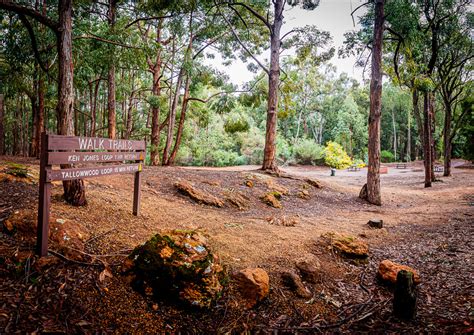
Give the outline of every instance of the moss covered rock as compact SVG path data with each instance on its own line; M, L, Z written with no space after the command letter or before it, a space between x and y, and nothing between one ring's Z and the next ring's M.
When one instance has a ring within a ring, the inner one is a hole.
M212 254L205 236L199 231L174 230L157 234L145 243L135 248L124 264L123 271L134 288L141 293L157 298L178 299L187 304L200 307L210 307L213 301L218 298L222 291L222 286L220 282L223 276L223 271L216 255Z

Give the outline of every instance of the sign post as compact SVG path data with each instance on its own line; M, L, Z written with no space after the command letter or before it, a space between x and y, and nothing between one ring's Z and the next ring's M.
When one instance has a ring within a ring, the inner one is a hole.
M82 137L51 135L42 132L40 167L39 193L37 239L37 252L39 256L46 256L47 252L51 198L51 182L69 180L80 179L127 173L134 173L133 215L139 215L140 207L140 191L142 164L145 158L145 141L120 140L101 138ZM52 165L79 164L85 166L78 168L74 167L65 169L52 169ZM122 164L125 162L134 162L134 164ZM123 163L121 164L106 164L108 163ZM104 163L99 165L96 163Z

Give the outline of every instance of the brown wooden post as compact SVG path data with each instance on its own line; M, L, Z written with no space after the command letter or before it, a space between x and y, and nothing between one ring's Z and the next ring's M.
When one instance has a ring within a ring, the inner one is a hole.
M41 146L40 169L39 190L38 216L37 233L37 252L40 257L46 256L48 251L49 220L50 215L51 193L51 183L47 181L47 175L52 166L48 164L48 145L49 137L44 131L41 135Z
M139 165L139 169L138 171L134 173L134 185L133 206L133 215L137 216L139 215L140 207L140 200L141 186L140 188L141 182L141 176L142 164L144 164L140 161L136 161L141 165Z

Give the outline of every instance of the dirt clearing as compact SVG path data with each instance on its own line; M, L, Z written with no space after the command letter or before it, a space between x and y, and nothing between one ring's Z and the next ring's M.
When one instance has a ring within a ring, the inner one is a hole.
M423 188L423 174L420 163L413 163L405 170L389 167L389 173L382 176L383 207L370 206L357 197L367 172L336 171L336 177L330 177L328 169L313 167L286 167L285 172L300 179L277 178L257 171L254 167L218 168L144 168L141 216L132 216L133 177L126 175L86 180L88 207L78 208L69 206L61 200L62 186L58 183L53 186L52 217L79 225L87 234L84 244L84 262L94 266L82 265L62 259L46 269L36 270L34 257L19 259L18 252L28 252L33 246L34 240L18 235L1 234L0 250L3 261L0 265L2 303L0 314L0 328L6 332L35 331L146 333L181 330L193 333L280 329L287 332L376 331L468 331L472 326L472 277L474 170L454 168L452 177L442 178L429 189ZM270 274L270 296L252 310L245 310L234 298L234 286L231 280L223 296L211 310L186 310L168 303L157 303L141 296L124 283L118 271L120 262L137 245L144 242L156 232L171 229L200 229L206 232L227 273L249 267L261 267ZM378 265L385 258L411 266L420 273L418 316L413 322L402 323L391 318L391 289L380 284L375 277ZM0 221L18 211L37 210L37 184L6 180L0 183ZM313 297L301 298L282 283L281 273L295 269L296 261L317 256L321 264L321 275L318 282L307 285ZM366 264L348 262L329 251L321 236L332 231L368 243L369 257ZM177 182L187 182L200 191L218 199L223 206L212 206L197 202L177 189ZM38 168L35 161L3 157L0 166L11 160L28 165L34 181ZM268 193L276 195L282 208L274 208L261 200ZM371 229L365 224L371 219L383 219L384 229ZM306 182L306 178L319 180L323 187L317 188ZM100 276L105 268L110 269L112 276Z

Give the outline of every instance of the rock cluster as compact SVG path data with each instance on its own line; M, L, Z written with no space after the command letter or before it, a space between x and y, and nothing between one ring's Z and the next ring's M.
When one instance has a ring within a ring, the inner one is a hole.
M189 305L201 307L209 307L218 298L222 291L221 281L223 274L223 270L219 263L218 257L211 252L207 239L202 232L193 231L174 230L157 234L141 246L136 247L123 265L123 272L127 279L138 292L158 298L178 299Z

